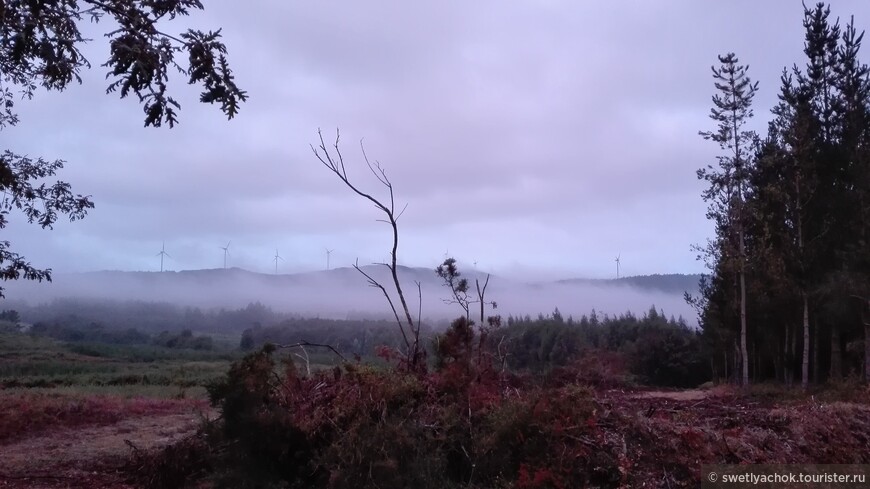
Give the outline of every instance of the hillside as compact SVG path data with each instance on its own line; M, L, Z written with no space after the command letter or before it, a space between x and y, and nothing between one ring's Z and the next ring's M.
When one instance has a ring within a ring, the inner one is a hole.
M698 286L701 276L700 274L654 274L652 275L647 275L623 277L618 279L570 279L557 281L560 283L575 284L585 284L615 286L629 286L641 289L680 294L687 292L694 295L698 290Z

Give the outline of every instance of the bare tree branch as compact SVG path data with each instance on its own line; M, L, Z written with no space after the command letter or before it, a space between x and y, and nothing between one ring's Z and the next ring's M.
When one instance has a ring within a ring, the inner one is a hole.
M383 286L358 266L358 261L352 266L367 279L369 286L379 288L383 293L394 315L407 348L410 351L411 346L406 334L405 329L392 300L389 294ZM389 265L381 262L381 265L389 266Z
M490 274L487 274L485 283L482 290L479 283L479 279L475 278L475 282L480 304L480 321L482 325L484 321L485 309L486 302L485 301L485 294L488 283L490 278Z
M340 133L336 129L336 139L333 145L334 155L327 148L321 131L317 130L320 143L318 147L311 146L313 152L320 162L333 173L349 188L355 193L372 203L375 207L386 215L386 219L378 220L389 224L392 228L393 240L389 264L385 264L390 270L393 281L404 315L404 322L400 318L399 313L389 294L383 286L366 273L356 263L354 267L366 277L370 285L381 289L387 299L396 319L406 345L407 351L409 368L415 368L420 357L419 332L414 326L414 322L399 279L397 262L398 234L397 220L400 215L395 214L395 198L393 186L382 166L376 160L373 164L368 157L362 140L360 140L360 147L367 166L379 183L386 187L389 193L389 205L356 187L349 179L343 157L339 149ZM409 340L405 326L415 335L413 343Z
M331 345L325 344L312 343L304 340L300 341L300 342L292 344L274 344L273 346L277 349L294 348L307 346L316 347L326 348L330 350L344 362L347 362L347 359Z
M418 312L417 325L414 331L415 337L415 342L419 344L419 336L421 327L422 307L422 297L421 282L414 280L418 290Z

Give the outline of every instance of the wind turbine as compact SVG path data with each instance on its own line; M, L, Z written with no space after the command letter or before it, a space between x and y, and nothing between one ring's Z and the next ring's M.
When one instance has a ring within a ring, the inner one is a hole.
M327 260L327 270L330 270L330 258L331 254L334 250L335 249L331 250L327 248L325 248Z
M620 277L620 268L619 270L620 264L620 260L621 252L615 259L617 271L617 279L621 278Z
M227 259L229 252L228 254L228 249L232 241L228 241L228 244L224 247L219 247L219 248L224 250L224 269L228 268L227 267Z
M172 258L169 254L165 252L165 242L163 242L161 251L155 256L160 256L160 271L163 272L164 264L164 256L167 257Z
M274 257L275 265L275 273L277 276L278 270L278 261L279 259L283 261L284 260L283 258L279 256L278 251L276 248L276 253Z

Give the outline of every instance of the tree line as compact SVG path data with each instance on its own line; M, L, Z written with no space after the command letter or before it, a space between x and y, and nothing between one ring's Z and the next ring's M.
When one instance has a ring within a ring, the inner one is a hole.
M790 385L841 379L848 374L870 380L870 316L870 247L870 71L859 56L864 33L857 28L853 17L844 25L831 16L830 7L822 3L803 8L805 64L782 69L778 99L764 135L752 130L753 102L759 87L733 52L719 57L720 66L712 68L716 90L710 115L716 128L699 134L720 146L721 156L697 173L708 185L702 196L708 205L708 217L715 223L716 235L697 250L711 272L701 279L700 296L687 298L696 306L715 377L743 383L775 379Z

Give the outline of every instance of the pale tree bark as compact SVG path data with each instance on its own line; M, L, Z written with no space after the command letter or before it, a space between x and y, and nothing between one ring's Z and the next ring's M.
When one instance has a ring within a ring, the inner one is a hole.
M803 311L803 343L802 366L802 388L807 390L809 381L809 361L810 339L809 317L808 298L806 292L802 293Z
M749 386L749 371L747 341L746 295L745 272L745 248L743 231L741 224L740 235L740 252L741 256L740 271L740 307L741 339L740 344L742 360L742 386Z
M704 194L704 199L711 203L708 215L717 220L718 232L728 248L727 254L729 272L738 275L736 284L739 310L740 331L735 360L739 360L734 369L735 381L746 387L749 383L749 358L747 334L746 273L747 256L745 238L745 188L752 166L751 147L757 139L755 132L742 130L744 126L753 116L751 106L758 84L751 81L747 74L748 67L740 64L734 52L718 57L722 67L712 67L715 88L721 93L714 95L710 117L718 123L718 130L699 133L706 139L717 142L728 155L719 158L719 172L710 167L698 171L699 178L708 180L712 186ZM735 244L733 240L737 238L737 262L733 261Z
M802 283L801 297L802 305L803 345L801 379L801 384L803 389L807 389L809 382L809 353L810 337L808 295L806 289L806 285ZM805 275L805 264L803 228L801 193L801 182L800 173L795 175L796 207L797 223L797 242L798 252L801 259L801 266L802 276Z

